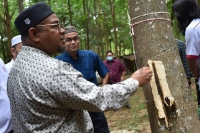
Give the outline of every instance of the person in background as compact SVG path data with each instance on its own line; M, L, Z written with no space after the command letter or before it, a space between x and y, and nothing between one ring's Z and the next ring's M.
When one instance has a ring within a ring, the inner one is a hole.
M96 72L98 72L98 73L102 79L102 85L103 85L107 84L109 76L108 74L108 70L96 53L93 52L88 50L79 50L80 42L79 34L74 26L69 26L65 27L65 52L55 58L64 61L70 63L74 68L83 74L83 76L86 80L91 82L97 85L97 81ZM92 120L92 121L94 128L94 133L109 133L109 131L107 121L105 116L103 112L90 112L89 110L89 114Z
M22 35L18 35L14 37L13 37L11 41L12 46L11 51L13 57L11 61L10 62L6 64L6 67L7 69L9 73L14 63L16 58L17 58L17 56L20 51L22 45L21 36Z
M83 78L83 76L80 72L73 68L71 64L52 58L53 55L64 50L65 44L64 35L65 31L60 24L61 23L57 16L47 4L43 2L39 2L27 8L20 13L15 20L15 25L21 36L23 45L20 51L9 75L7 88L11 106L13 122L13 129L15 133L42 133L46 132L57 133L93 133L94 131L92 122L90 117L88 111L97 112L102 112L106 110L116 110L123 106L125 103L139 87L149 82L152 76L152 72L149 67L144 67L133 73L131 77L117 84L110 85L106 85L99 87Z
M109 71L109 77L108 84L114 84L122 81L122 79L123 81L126 73L126 69L125 67L119 60L115 59L114 60L113 52L111 51L107 51L106 54L106 59L103 63L105 64Z
M172 7L173 13L173 14L176 18L178 22L178 27L182 33L185 37L186 43L186 55L188 62L189 67L192 72L197 79L198 79L198 84L200 80L199 76L200 68L199 70L200 64L200 8L196 0L178 0L174 2ZM198 100L198 115L200 119L200 104ZM198 90L197 92L199 95L199 88L196 89Z
M176 43L178 47L179 52L183 66L184 67L184 71L185 71L188 82L189 87L191 84L191 78L194 77L192 73L189 68L186 56L186 45L183 41L176 39Z
M191 78L194 77L194 76L190 70L188 64L188 62L186 56L186 45L183 41L176 39L177 47L178 45L179 52L181 59L186 75L188 82L189 87L191 84ZM197 97L198 105L200 108L200 94L198 82L197 78L195 78L196 89ZM199 112L200 112L199 108L198 111Z
M108 84L113 84L123 81L126 73L126 69L125 67L119 60L115 59L115 58L112 51L107 51L106 54L106 59L103 63L105 64L109 71L109 77ZM130 104L127 102L125 106L125 107L130 108L131 108Z
M12 120L12 119L10 107L10 103L7 93L7 83L8 73L9 75L8 71L5 66L4 63L0 57L0 133L13 133L12 127L13 129Z

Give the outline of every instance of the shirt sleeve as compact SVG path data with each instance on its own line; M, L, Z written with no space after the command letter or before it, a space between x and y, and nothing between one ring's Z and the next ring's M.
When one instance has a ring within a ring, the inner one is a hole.
M123 65L124 64L119 61L120 65L120 69L121 71L125 71L126 69L127 68Z
M186 57L189 58L193 58L197 59L200 54L200 36L197 34L199 34L197 30L193 28L187 28L186 31L185 35L186 41Z
M96 68L97 71L101 78L104 78L108 72L109 72L107 68L103 62L99 57L98 55L94 53L95 55L95 64L97 65Z
M4 63L2 59L0 57L0 87L3 87L6 91L7 86L7 82L8 74L9 74L7 69L6 68Z
M128 79L117 84L110 85L106 85L102 87L98 87L94 84L90 82L89 82L82 77L82 74L69 65L70 66L61 68L59 73L53 76L51 91L52 99L56 99L58 103L62 106L68 108L78 110L99 111L103 111L111 109L117 109L124 105L132 95L138 88L138 81L131 78Z

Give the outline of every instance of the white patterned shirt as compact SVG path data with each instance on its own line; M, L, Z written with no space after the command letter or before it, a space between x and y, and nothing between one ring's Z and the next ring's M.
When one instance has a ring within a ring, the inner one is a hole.
M124 81L114 85L106 85L102 87L98 87L94 84L84 79L81 73L76 70L68 63L52 58L44 52L35 48L26 46L22 46L21 50L10 73L8 81L8 94L10 99L13 119L14 133L56 133L93 133L93 127L91 119L87 111L92 111L97 112L101 111L117 109L124 105L130 97L138 88L138 81L130 78Z

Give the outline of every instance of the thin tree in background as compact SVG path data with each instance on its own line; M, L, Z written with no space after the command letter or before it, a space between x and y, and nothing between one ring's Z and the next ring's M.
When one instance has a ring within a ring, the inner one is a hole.
M105 50L105 46L104 48L105 44L105 41L104 40L105 36L103 34L103 30L104 26L102 20L102 18L103 14L102 14L100 2L98 0L97 4L98 6L99 22L98 20L99 25L98 23L99 27L99 41L98 39L99 43L100 50L101 52L100 51L99 55L102 59L104 56Z
M86 33L86 49L90 49L89 41L90 43L89 38L89 15L88 4L88 0L83 0L83 5L84 13L86 17L84 25Z
M115 12L115 4L114 0L109 0L110 7L112 19L113 28L114 36L114 42L115 52L115 56L116 56L120 55L118 53L118 46L117 33L117 29L115 15L116 15Z
M70 25L73 25L72 20L72 16L71 5L70 0L68 0L68 4L69 16L70 20L69 21Z
M18 0L18 4L19 12L20 14L24 9L24 8L23 4L24 0Z
M4 24L6 35L8 42L7 41L8 45L8 50L9 48L8 53L10 54L8 54L9 56L7 57L5 62L6 62L12 58L12 55L10 50L11 48L11 41L10 41L12 37L11 22L11 20L14 14L14 10L12 13L9 9L8 0L5 0L3 1L4 5L3 3L3 8L5 9L3 13L3 17L2 19Z

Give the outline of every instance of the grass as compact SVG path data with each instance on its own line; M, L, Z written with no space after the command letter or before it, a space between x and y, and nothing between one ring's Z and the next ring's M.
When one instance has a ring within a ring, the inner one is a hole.
M139 88L137 92L130 98L129 102L131 106L130 110L125 107L123 107L116 111L106 111L105 114L108 122L109 128L112 133L127 133L121 130L125 130L129 133L133 132L134 133L151 133L150 126L148 118L148 113L147 113L145 101L143 92L142 88ZM196 83L192 82L192 95L195 101L197 101L196 90L193 88L195 88L195 84Z
M105 112L107 119L110 131L127 130L130 132L131 131L148 133L150 130L147 111L143 93L142 88L138 88L140 89L130 98L129 103L131 106L131 108L129 109L125 107L120 108L118 111L109 111Z

